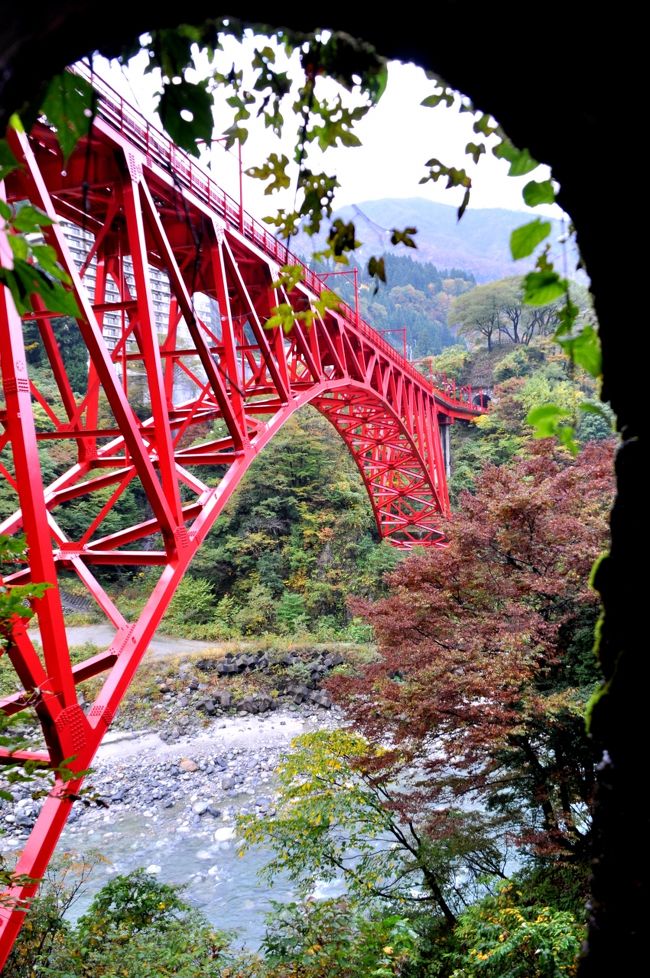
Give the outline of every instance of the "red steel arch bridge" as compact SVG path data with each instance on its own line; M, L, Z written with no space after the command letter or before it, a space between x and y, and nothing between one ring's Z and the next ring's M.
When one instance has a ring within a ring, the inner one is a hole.
M0 474L15 491L19 508L0 525L0 534L25 534L26 554L4 570L3 588L47 583L43 595L32 600L40 648L36 647L19 617L6 632L4 658L15 670L20 691L0 703L6 717L28 710L40 722L42 744L28 750L0 749L0 763L43 766L55 770L55 779L15 870L26 879L9 892L0 911L0 964L4 961L69 814L73 798L188 565L254 458L295 411L310 403L335 427L354 457L366 487L381 536L400 547L444 544L443 522L449 511L442 433L450 423L481 414L481 398L467 389L435 387L345 303L323 313L313 309L325 286L316 274L301 266L302 279L289 288L278 284L279 267L300 262L178 148L108 87L94 79L99 94L91 131L65 163L54 132L41 122L28 135L14 131L8 137L21 166L7 178L3 192L8 203L32 202L53 220L43 232L69 277L79 312L77 327L87 353L87 379L82 393L74 389L62 344L61 319L34 296L35 313L29 313L50 376L40 389L29 375L23 325L7 289L0 289L0 349L4 402L0 407ZM71 665L59 586L68 577L75 576L116 631L109 649ZM101 581L104 566L157 567L157 580L138 619L128 621ZM297 313L313 310L312 324L297 316L289 329L265 327L274 308L285 302ZM136 484L147 499L148 519L134 524L123 495ZM96 675L105 677L92 705L81 708L77 685ZM64 515L73 506L86 515L84 532L69 536ZM53 460L65 469L51 482L43 474ZM85 255L72 253L73 231L85 241ZM135 378L147 394L135 406ZM6 265L10 252L3 236L0 257ZM162 280L166 289L162 302L153 285ZM112 532L101 529L110 511Z

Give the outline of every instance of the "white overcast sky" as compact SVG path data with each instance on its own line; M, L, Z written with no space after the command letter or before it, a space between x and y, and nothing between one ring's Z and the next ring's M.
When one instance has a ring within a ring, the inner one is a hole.
M473 115L441 106L433 109L420 106L423 98L432 93L433 84L418 66L390 63L388 86L378 105L354 129L363 143L361 147L330 150L320 162L328 173L336 173L341 185L334 206L340 206L387 197L418 197L458 206L462 197L461 190L445 190L443 181L419 185L419 179L426 173L425 162L433 156L448 164L467 168L473 180L471 208L502 208L526 210L521 197L521 189L529 179L547 179L548 171L544 167L521 178L507 177L508 164L487 153L476 168L464 151L467 142L481 140L472 131ZM141 53L126 69L100 58L95 59L95 69L146 116L156 121L155 104L156 75L143 73L146 61ZM242 150L244 168L262 163L269 151L284 152L291 158L291 144L282 144L264 128L261 120L250 119L250 135ZM261 181L244 177L244 205L258 219L279 207L293 208L295 189L265 197ZM213 176L233 197L238 198L238 174L236 151L227 152L215 145L211 165ZM215 135L229 125L232 113L216 95L215 101ZM227 52L228 66L233 59L246 62L246 50L233 46ZM529 212L531 216L546 214L562 217L558 207L541 207Z

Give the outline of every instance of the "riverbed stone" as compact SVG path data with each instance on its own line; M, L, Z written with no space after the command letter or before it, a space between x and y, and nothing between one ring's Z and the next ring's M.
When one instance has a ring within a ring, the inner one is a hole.
M180 759L179 764L179 769L183 772L187 773L191 773L195 772L199 770L199 765L195 761L190 758L185 757Z

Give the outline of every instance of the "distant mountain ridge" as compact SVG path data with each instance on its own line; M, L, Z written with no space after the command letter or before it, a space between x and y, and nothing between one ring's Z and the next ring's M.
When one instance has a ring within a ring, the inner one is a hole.
M532 260L512 261L509 248L510 234L516 228L534 219L536 214L502 209L472 209L471 205L458 223L456 207L417 198L388 198L363 202L336 210L334 216L355 223L358 239L362 241L361 259L366 261L369 256L391 251L397 254L407 254L416 260L431 262L441 269L456 268L471 272L480 283L527 272L534 265ZM390 233L393 228L402 229L409 226L417 227L417 249L408 249L401 245L396 248L390 244ZM322 237L311 238L301 233L292 240L293 251L308 255L322 245ZM562 231L560 222L552 221L551 244L557 258L561 247L556 242Z

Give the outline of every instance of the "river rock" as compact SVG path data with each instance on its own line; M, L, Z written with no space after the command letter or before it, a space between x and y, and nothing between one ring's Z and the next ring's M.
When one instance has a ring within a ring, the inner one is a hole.
M220 660L210 659L201 659L197 660L195 664L197 669L203 672L210 672L216 670Z
M179 768L182 772L191 773L195 772L199 769L199 765L195 761L190 758L184 758L179 761Z
M219 842L223 842L231 840L235 836L235 831L234 827L224 826L215 830L213 837L214 841Z
M251 714L259 714L267 712L274 708L274 702L272 698L264 694L256 694L244 698L240 704L240 708Z

